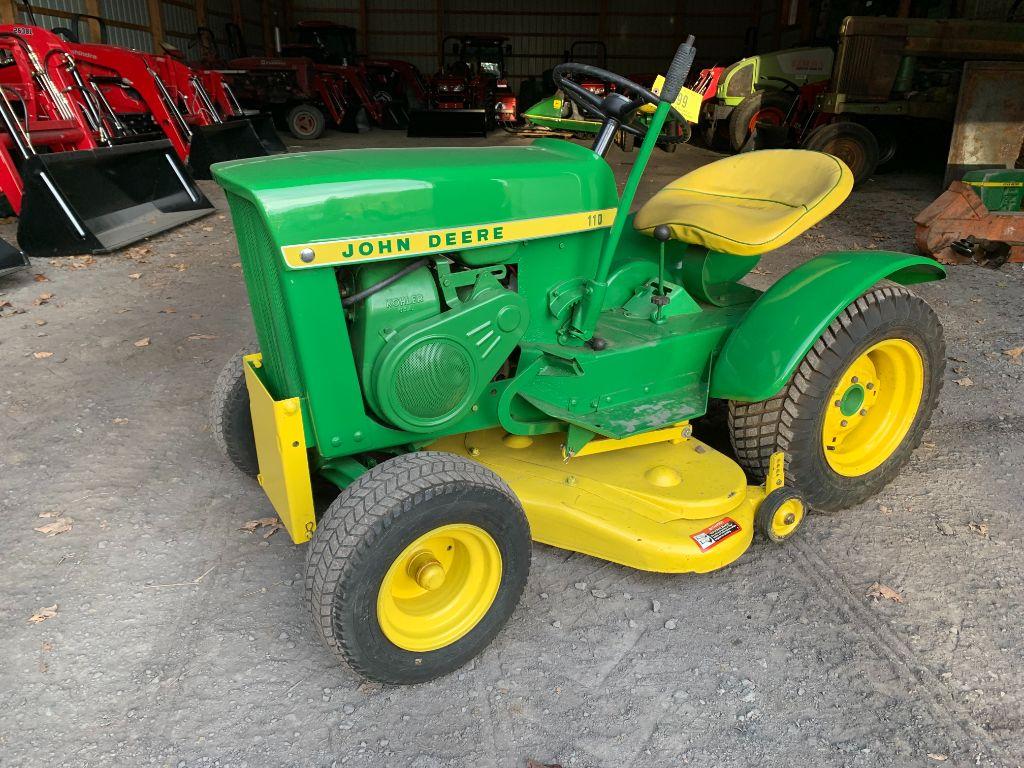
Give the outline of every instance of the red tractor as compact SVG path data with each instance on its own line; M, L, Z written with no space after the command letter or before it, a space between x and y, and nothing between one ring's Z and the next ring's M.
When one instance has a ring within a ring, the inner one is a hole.
M293 42L281 48L286 55L306 56L314 60L323 71L334 71L343 76L369 119L375 124L385 128L403 128L407 125L409 111L421 107L427 99L426 88L417 68L409 62L398 60L370 58L359 54L357 44L357 32L355 28L326 21L309 20L299 22L292 30Z
M365 130L372 124L387 128L400 128L406 126L409 108L425 101L425 91L416 68L407 62L365 59L357 53L355 29L329 22L304 21L293 29L294 42L283 45L279 55L272 57L241 57L231 60L222 71L228 78L241 105L269 108L283 120L292 134L299 139L317 139L329 124L340 130ZM237 34L228 39L239 39Z
M432 79L429 96L429 108L413 112L410 119L408 136L484 136L499 124L512 125L517 119L517 99L508 82L505 57L511 55L512 49L506 38L497 36L455 36L444 39L442 46L445 52L443 68Z

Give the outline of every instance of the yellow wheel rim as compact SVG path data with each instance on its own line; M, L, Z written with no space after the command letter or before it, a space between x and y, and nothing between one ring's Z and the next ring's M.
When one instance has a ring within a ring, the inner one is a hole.
M450 524L435 529L419 537L403 550L386 572L378 593L377 616L380 628L387 639L400 648L413 652L427 652L452 644L472 630L489 610L498 592L502 574L502 557L495 540L482 528L468 524Z
M774 513L771 520L771 532L778 539L784 539L793 533L801 523L805 513L804 505L799 499L791 498L781 504Z
M913 344L903 339L887 339L872 346L857 358L844 372L829 399L822 430L823 445L827 462L836 473L849 477L861 476L877 468L895 452L906 436L916 416L923 396L924 366L922 356Z

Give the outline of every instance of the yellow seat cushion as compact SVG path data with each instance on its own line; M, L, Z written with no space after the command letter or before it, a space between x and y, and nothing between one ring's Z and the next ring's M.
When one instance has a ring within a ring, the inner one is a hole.
M656 226L669 225L673 238L717 251L738 255L758 255L784 245L820 221L838 207L850 193L854 182L851 171L841 160L828 154L804 150L764 150L732 156L704 166L672 182L659 192L638 211L634 219L634 228L651 236Z

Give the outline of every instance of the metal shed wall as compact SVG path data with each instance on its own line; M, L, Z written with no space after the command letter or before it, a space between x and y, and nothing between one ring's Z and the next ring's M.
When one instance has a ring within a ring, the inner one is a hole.
M765 22L772 25L776 0L554 0L291 0L290 21L323 19L358 28L363 51L374 56L407 59L428 74L438 70L441 40L448 35L471 34L495 34L508 36L514 50L508 64L515 88L526 76L537 75L561 61L572 43L578 40L602 40L607 46L609 68L623 73L649 76L665 69L677 44L688 34L696 34L700 64L729 63L752 51L763 35Z

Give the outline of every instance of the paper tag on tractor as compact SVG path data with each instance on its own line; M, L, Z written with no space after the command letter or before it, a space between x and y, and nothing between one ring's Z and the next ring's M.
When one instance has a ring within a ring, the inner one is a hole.
M683 87L673 104L673 109L689 123L698 123L703 96L695 91ZM665 82L664 76L658 75L651 89L655 94L660 94Z

